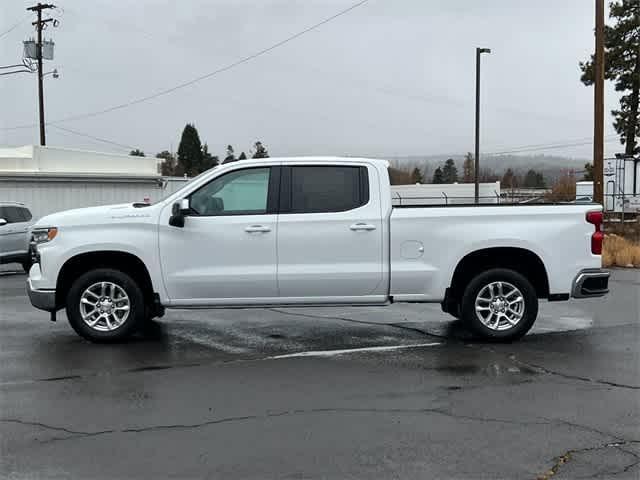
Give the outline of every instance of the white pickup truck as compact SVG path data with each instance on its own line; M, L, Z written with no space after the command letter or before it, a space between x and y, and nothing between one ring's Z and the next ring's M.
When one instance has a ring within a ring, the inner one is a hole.
M535 323L540 298L554 301L606 295L609 273L601 269L602 213L600 205L393 206L386 160L324 158L275 158L237 162L220 166L201 174L171 196L153 205L129 204L78 209L52 214L38 221L32 231L33 262L26 287L33 306L54 313L65 307L70 324L79 335L96 342L123 340L152 318L162 316L165 308L349 305L387 305L397 302L439 302L445 311L461 319L477 334L487 339L507 341L522 337Z

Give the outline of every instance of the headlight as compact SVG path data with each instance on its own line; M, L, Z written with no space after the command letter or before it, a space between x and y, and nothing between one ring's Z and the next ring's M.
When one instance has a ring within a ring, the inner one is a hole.
M58 229L55 227L51 227L47 228L36 228L32 230L31 238L32 242L36 244L36 245L48 242L54 239L58 233Z

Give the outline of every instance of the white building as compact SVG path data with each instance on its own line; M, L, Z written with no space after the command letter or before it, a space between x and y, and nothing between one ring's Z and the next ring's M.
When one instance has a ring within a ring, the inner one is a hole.
M181 178L163 178L158 172L159 159L152 157L141 157L52 147L25 146L14 148L0 148L0 201L20 201L29 207L35 219L54 212L75 208L99 205L147 201L154 202L178 189L186 180Z
M605 159L603 167L604 191L604 209L608 212L631 212L640 213L640 156L635 157L625 157Z

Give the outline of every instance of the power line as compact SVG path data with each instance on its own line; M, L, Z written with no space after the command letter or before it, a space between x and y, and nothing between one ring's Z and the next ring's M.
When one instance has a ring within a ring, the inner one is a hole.
M135 147L119 143L114 141L98 137L85 133L59 126L54 124L48 123L47 125L56 129L67 132L71 134L91 139L102 143L109 144L129 150L133 150L138 147Z
M589 136L570 140L560 140L552 142L548 142L533 144L522 145L513 147L512 146L506 147L502 147L503 150L507 150L511 151L514 150L529 149L533 149L558 145L562 145L571 144L582 142L592 142L593 137ZM609 134L604 138L609 139L618 138L618 134ZM501 152L491 153L492 154L498 154Z
M266 54L344 15L368 2L370 0L360 0L360 1L341 11L311 26L265 48L206 74L200 76L150 95L142 97L98 111L75 115L56 120L55 123L83 119L101 115L125 108L164 96L234 68ZM11 130L27 128L32 128L35 124L10 127L3 127L2 130Z
M28 15L16 23L8 29L1 33L0 34L0 38L1 38L9 33L15 29L28 19L30 16Z
M527 148L520 148L516 147L511 150L495 152L487 152L482 155L500 155L520 153L548 150L572 147L592 145L593 144L593 140L579 142L543 145L537 147ZM615 142L619 139L615 138L611 138L606 140L605 139L605 143L610 143Z

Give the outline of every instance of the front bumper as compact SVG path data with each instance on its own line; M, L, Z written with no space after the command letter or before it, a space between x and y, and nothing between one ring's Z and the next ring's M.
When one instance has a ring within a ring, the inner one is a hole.
M32 287L31 281L29 278L27 281L27 291L31 304L36 308L50 312L56 311L56 290L39 290Z
M573 282L572 292L571 296L574 298L583 298L600 297L605 295L609 292L608 283L610 274L608 271L601 269L587 269L579 272Z

